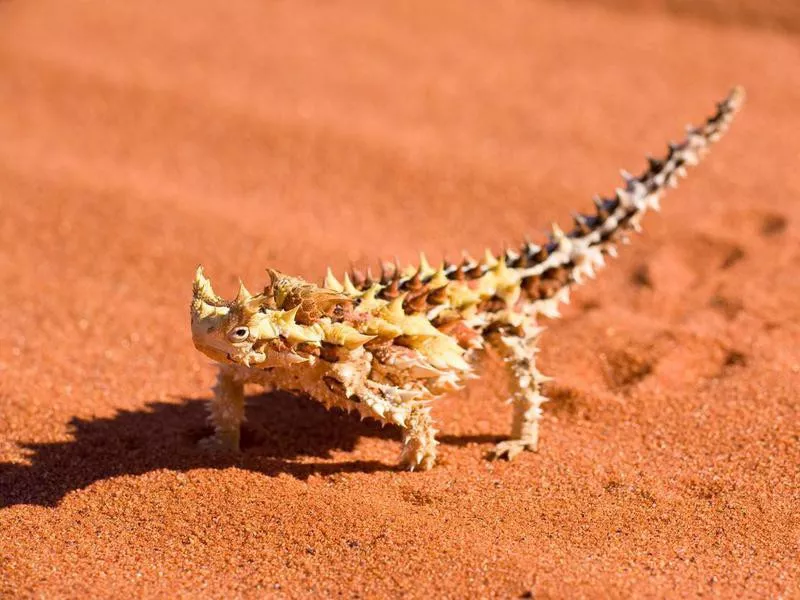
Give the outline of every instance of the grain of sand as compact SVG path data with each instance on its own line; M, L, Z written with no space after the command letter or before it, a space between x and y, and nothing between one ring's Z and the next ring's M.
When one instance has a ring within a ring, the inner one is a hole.
M799 597L800 507L800 170L800 18L794 2L625 2L424 3L156 2L31 3L0 1L0 597L343 598L684 597ZM544 336L541 367L555 376L539 451L506 464L483 457L510 423L501 367L488 359L481 380L436 404L442 432L441 465L427 474L397 472L398 435L285 395L253 396L244 454L237 461L217 461L196 453L213 371L189 340L187 306L193 269L200 261L228 295L240 274L252 288L263 282L266 265L316 279L328 264L341 271L352 261L498 248L588 205L591 194L614 189L620 166L636 171L689 121L697 121L736 82L749 89L748 105L728 137L645 227L645 233L596 281L582 289Z

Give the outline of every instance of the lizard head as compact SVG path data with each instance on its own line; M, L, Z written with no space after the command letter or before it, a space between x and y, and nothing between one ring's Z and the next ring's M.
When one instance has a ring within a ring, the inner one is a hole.
M264 368L290 365L311 360L318 355L323 342L354 348L373 338L337 322L352 305L351 299L338 293L270 270L271 282L260 294L251 294L241 283L237 296L228 302L214 292L210 280L205 275L201 266L197 268L193 288L193 295L190 307L192 336L195 347L213 360L225 364L236 364L249 367Z
M257 339L257 331L251 322L254 311L244 309L252 296L241 286L239 295L233 302L227 301L214 292L210 280L205 275L201 266L197 268L193 288L193 295L190 307L192 337L195 347L209 357L220 363L250 363L252 358L255 343ZM258 307L253 307L257 313Z

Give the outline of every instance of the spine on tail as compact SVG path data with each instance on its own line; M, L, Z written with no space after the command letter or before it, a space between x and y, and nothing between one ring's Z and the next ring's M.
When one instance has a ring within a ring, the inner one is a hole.
M649 209L658 210L661 196L668 188L677 186L679 178L685 176L687 167L696 165L709 149L725 132L744 100L744 90L737 87L717 106L717 110L701 127L689 127L683 142L670 144L666 156L660 159L649 157L647 169L637 178L623 171L625 184L610 198L595 197L595 214L575 214L573 230L565 233L555 225L549 240L541 245L526 242L519 251L509 250L497 257L488 251L485 259L479 262L466 256L462 263L444 263L436 270L422 255L418 268L382 267L380 279L355 271L341 284L329 273L323 286L361 301L372 295L387 301L403 295L405 299L403 306L406 313L448 314L441 309L448 307L460 311L476 305L486 311L500 310L521 301L527 313L558 317L558 303L568 301L571 286L582 282L585 277L592 277L597 269L604 265L606 255L616 256L616 245L628 230L639 230L640 220ZM502 293L496 285L472 286L469 292L461 286L458 297L450 297L447 288L453 282L468 283L485 277L503 284L514 292Z
M676 187L679 179L687 174L686 168L697 164L712 145L725 133L744 100L744 90L738 86L717 107L717 111L701 126L688 128L685 139L679 143L670 143L666 156L660 159L648 157L648 167L638 178L623 171L624 187L618 188L612 198L595 197L596 213L591 215L575 214L575 227L566 234L554 225L549 242L541 246L526 243L519 253L507 252L505 258L508 266L517 270L521 278L522 288L535 311L546 316L558 316L557 304L561 301L568 301L569 286L581 283L584 277L592 277L596 269L604 265L604 255L616 256L615 242L628 230L640 231L640 220L649 209L659 210L660 198L667 188Z

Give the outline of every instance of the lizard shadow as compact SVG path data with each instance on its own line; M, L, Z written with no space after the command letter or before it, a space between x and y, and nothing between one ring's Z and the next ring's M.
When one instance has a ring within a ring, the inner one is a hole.
M161 469L184 471L200 468L222 469L233 466L273 476L288 474L301 480L315 474L327 475L344 472L372 472L393 470L396 466L375 461L295 461L304 458L330 459L334 451L353 451L361 437L374 437L400 440L399 432L336 410L330 412L313 400L281 392L276 392L248 398L248 422L242 431L242 452L236 456L215 455L200 451L195 443L213 432L207 425L205 403L199 399L184 398L182 402L153 402L138 410L121 410L113 416L89 419L73 418L70 422L72 440L54 442L21 444L28 463L0 463L0 508L21 504L55 506L69 492L84 488L98 481L122 475L138 475Z
M336 409L329 411L313 399L284 392L274 392L248 397L247 420L242 432L242 453L232 456L216 455L199 451L196 443L213 432L206 422L205 402L198 398L183 398L181 402L152 402L137 410L122 410L110 417L85 419L74 417L69 423L72 440L21 444L27 462L0 462L0 508L21 504L55 506L70 492L84 488L98 481L124 475L138 475L157 470L187 471L199 468L223 469L233 466L273 476L287 474L302 480L314 475L328 475L347 472L366 473L395 470L397 466L376 461L329 461L334 451L352 452L362 436L400 441L400 430L392 427L381 428L379 424ZM441 443L457 446L499 441L502 436L482 435L440 435ZM323 459L318 461L296 460L309 458Z

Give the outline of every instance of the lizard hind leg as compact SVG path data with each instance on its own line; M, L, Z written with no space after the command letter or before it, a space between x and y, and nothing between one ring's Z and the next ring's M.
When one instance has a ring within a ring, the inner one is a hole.
M434 439L437 432L433 425L429 407L422 408L415 408L411 410L403 431L403 449L400 460L400 466L408 470L429 470L436 462L436 447L439 443Z
M541 405L548 400L541 392L541 384L551 379L543 375L537 370L535 360L537 340L541 328L537 327L532 318L529 318L518 327L511 330L494 332L488 336L488 342L502 355L511 380L511 400L513 407L513 420L509 439L498 443L492 453L493 457L511 460L525 450L536 451L538 446L539 432L539 424L542 414Z

